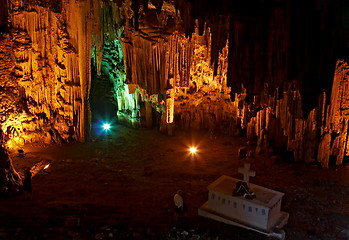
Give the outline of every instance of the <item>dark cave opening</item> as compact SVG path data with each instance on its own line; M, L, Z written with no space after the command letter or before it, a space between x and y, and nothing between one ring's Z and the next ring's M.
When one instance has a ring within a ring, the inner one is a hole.
M3 6L0 9L0 33L2 33L6 32L7 28L8 19L8 15L7 0L0 0L0 6Z
M91 69L91 86L89 102L90 102L91 122L92 137L109 135L113 133L114 128L116 124L120 123L120 119L118 119L118 113L121 107L118 100L126 98L124 93L125 69L123 59L123 55L121 43L119 37L116 37L104 42L103 47L103 53L100 60L95 48L92 48ZM105 129L106 124L110 124L110 129ZM125 99L121 102L127 101Z
M116 123L117 111L117 105L113 101L113 97L112 92L113 86L107 76L103 75L98 76L97 73L93 73L91 81L90 101L91 119L91 126L92 130L91 135L92 137L101 136L105 135L109 133L109 129L104 129L102 125L107 124L113 125Z

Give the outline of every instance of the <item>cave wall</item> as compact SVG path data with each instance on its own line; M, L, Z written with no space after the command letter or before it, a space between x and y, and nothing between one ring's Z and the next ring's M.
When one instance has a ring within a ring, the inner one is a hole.
M228 42L225 38L225 46L219 54L216 62L211 62L212 46L212 30L206 26L200 32L200 23L196 21L193 32L189 37L183 29L183 22L173 5L164 2L161 6L162 11L158 12L158 8L150 0L148 10L142 12L135 25L134 15L127 17L132 21L127 21L122 39L127 77L128 94L134 94L135 104L119 104L119 116L129 112L129 117L138 116L141 125L150 126L155 123L159 124L161 130L171 134L174 127L185 129L202 129L219 130L223 125L235 132L237 109L236 104L230 100L230 90L227 86ZM122 109L129 107L128 111Z
M19 96L23 105L19 114L15 112L5 115L1 126L9 141L8 148L19 148L24 142L43 142L47 143L54 142L58 143L75 140L84 141L89 128L89 120L88 99L90 84L90 51L93 40L91 36L93 32L99 32L99 21L92 21L100 18L100 5L91 1L78 2L72 1L39 2L31 1L9 1L9 15L10 29L7 34L13 41L11 47L6 53L14 52L14 60L11 65L7 65L7 70L12 73L18 86Z
M108 75L108 81L112 82L115 87L126 82L122 74L122 65L119 70L114 67L124 64L122 57L115 62L116 52L122 52L120 45L120 36L123 30L122 19L123 10L111 1L75 1L65 0L59 1L13 0L7 1L9 17L6 23L9 27L2 37L8 42L2 53L13 61L11 63L7 58L1 59L4 72L0 85L3 89L3 94L0 104L3 110L2 114L1 126L9 148L14 149L21 148L24 143L32 142L53 143L61 143L69 141L86 141L91 135L91 116L90 101L91 81L93 76ZM9 79L15 87L8 85ZM17 111L11 111L14 107ZM10 90L11 87L17 91ZM110 46L114 46L113 50Z
M347 163L349 154L348 147L348 121L349 117L348 106L349 102L348 95L348 75L349 69L348 62L343 60L338 60L336 66L330 103L324 112L325 116L324 115L325 120L321 129L321 136L318 154L318 160L325 165L331 164L334 165L341 165L343 162Z
M347 99L337 96L345 95L344 85L346 69L340 61L336 64L337 59L346 58L348 51L348 26L345 15L349 6L343 1L313 1L305 3L301 1L266 1L252 0L244 3L236 1L218 1L214 4L207 1L175 1L175 7L179 14L173 17L181 26L181 30L155 36L144 34L149 9L142 11L142 1L133 0L133 10L138 12L131 23L133 28L125 43L126 68L129 75L127 79L149 93L161 92L156 99L166 96L164 108L165 116L173 109L176 127L183 128L236 129L240 127L246 131L249 138L257 142L256 153L283 154L288 152L287 156L293 160L311 162L318 161L322 166L339 165L346 161L347 128L344 109ZM214 83L216 79L199 76L220 76L219 69L227 65L223 75L229 89L222 94L214 92L222 85ZM166 44L172 41L173 36L181 35L187 38L184 45L178 45L179 39L169 50ZM180 65L183 55L185 66L178 68L188 75L176 74L176 64ZM168 52L176 56L174 61L165 57L162 59L156 56L165 56ZM201 51L202 46L207 47L202 58L195 54ZM206 42L198 40L206 34ZM223 98L230 93L232 100ZM211 99L222 99L223 104ZM166 2L160 1L159 6L163 6ZM197 79L211 79L205 82ZM159 7L154 8L160 13ZM230 134L237 131L229 130ZM220 119L224 121L214 121Z
M3 6L0 9L0 33L5 32L7 28L8 20L8 13L7 4L7 0L0 0L0 6Z
M347 57L348 50L347 41L348 24L344 19L349 6L343 1L314 1L305 3L298 1L281 1L277 3L271 1L267 11L268 15L252 15L250 11L244 14L240 13L232 20L230 34L231 44L229 49L231 53L229 66L234 66L236 70L228 68L228 84L238 91L240 83L247 88L246 107L250 109L261 109L253 114L247 126L248 136L253 139L257 138L257 152L263 152L271 154L278 154L288 151L293 160L310 162L317 161L323 166L339 165L346 161L346 141L347 132L344 112L340 110L339 103L345 105L347 100L336 96L346 92L342 87L346 80L342 76L346 71L342 61L336 60ZM332 123L340 121L341 127Z
M14 1L8 1L10 30L1 40L4 44L1 49L4 56L0 61L2 68L0 91L2 95L1 109L2 113L1 128L13 146L32 141L51 143L75 140L84 141L89 136L90 124L90 92L92 75L106 78L112 83L118 118L139 125L150 127L157 126L169 133L173 133L174 128L221 130L236 135L242 128L249 138L256 141L256 153L276 154L288 151L294 160L310 162L317 161L326 166L333 164L339 165L347 161L347 97L347 62L338 59L345 59L348 54L347 38L349 30L345 15L347 8L345 1L311 1L302 5L300 1L251 0L246 2L222 0L213 1L195 1L179 0L172 2L158 0L100 1Z
M275 154L283 154L287 151L292 154L291 160L302 161L309 163L316 161L325 167L347 163L349 154L348 149L348 93L348 62L343 60L338 60L336 64L332 87L331 96L328 102L325 90L317 98L317 106L310 111L306 118L303 117L302 101L303 101L301 92L291 86L287 88L289 90L281 92L281 97L277 89L273 94L269 94L265 91L261 95L263 106L245 103L243 107L249 119L246 126L248 138L257 140L256 153ZM257 111L250 111L257 108Z
M245 100L249 121L247 128L248 136L253 139L257 138L257 152L264 152L270 154L281 154L287 151L292 160L309 162L318 161L322 166L339 165L346 161L346 140L347 133L344 112L340 110L339 103L345 105L346 99L335 97L346 92L342 87L345 80L342 76L346 71L339 59L348 58L348 23L345 16L349 8L345 1L309 1L305 3L301 1L265 1L261 12L244 11L245 7L230 12L236 16L231 20L229 53L228 85L232 87L232 91L240 91L241 86L246 87L247 95ZM342 127L335 126L334 122L340 121ZM260 4L261 0L254 3Z
M18 125L22 122L25 124L27 117L23 112L24 104L22 100L21 93L23 92L18 83L16 78L9 70L15 61L15 57L13 51L13 42L9 35L5 35L0 37L0 101L0 121L2 129L7 131L7 127L14 125ZM19 136L16 134L14 134L11 139L19 140ZM3 127L2 125L4 122L9 123L8 126ZM6 138L5 141L9 141L9 138ZM9 128L8 131L14 131Z
M345 17L348 10L348 4L344 1L309 1L305 3L301 1L266 1L258 14L248 11L243 6L238 10L231 10L235 16L231 20L229 53L228 85L232 87L232 91L240 91L241 86L246 87L247 95L244 106L249 120L247 127L248 138L257 139L257 145L256 152L262 152L270 154L283 154L289 152L288 156L293 160L311 162L318 161L322 166L339 165L346 161L346 141L347 132L345 121L345 114L337 104L346 105L346 99L337 96L346 92L342 87L346 80L342 77L346 70L343 62L337 60L348 57L348 24ZM338 121L343 125L333 124Z
M116 4L110 1L103 1L101 4L100 31L97 35L92 37L99 40L92 44L91 55L91 87L89 101L91 112L91 137L93 138L107 133L103 127L104 122L113 125L116 121L118 105L121 106L118 102L119 99L127 99L119 94L122 93L125 86L126 76L124 64L124 58L122 48L121 36L124 28L124 12L126 7L120 7Z

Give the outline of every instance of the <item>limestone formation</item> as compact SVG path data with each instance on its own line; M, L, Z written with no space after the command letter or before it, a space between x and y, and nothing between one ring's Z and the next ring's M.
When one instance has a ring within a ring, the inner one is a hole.
M11 157L10 157L8 152L6 148L3 144L3 134L1 130L0 131L0 195L5 195L9 193L16 193L18 192L23 188L22 179L20 176L16 171L12 165Z
M172 135L175 129L207 129L213 134L218 131L233 135L246 136L256 144L255 152L259 154L291 156L294 161L319 162L322 166L339 165L347 162L348 155L347 80L348 64L339 58L335 53L345 45L346 30L340 26L344 12L334 13L341 8L336 5L326 9L328 2L314 1L301 9L297 7L298 0L270 1L269 5L256 0L252 10L247 3L232 1L193 1L181 0L169 1L149 0L99 1L89 0L81 1L65 0L59 1L9 0L6 5L7 13L1 10L0 25L7 32L1 35L0 56L0 126L6 137L7 148L16 149L29 142L58 143L77 140L84 141L90 137L93 125L103 103L99 99L114 104L113 117L137 126L155 127ZM317 19L324 24L317 25Z

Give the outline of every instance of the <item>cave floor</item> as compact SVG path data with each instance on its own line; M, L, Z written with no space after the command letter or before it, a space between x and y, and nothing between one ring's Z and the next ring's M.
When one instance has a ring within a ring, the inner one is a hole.
M222 174L240 178L236 168L243 166L244 160L238 158L238 149L242 146L247 146L246 139L216 134L214 136L204 132L177 131L175 136L166 136L155 130L129 128L118 124L109 136L98 137L86 143L72 143L48 146L29 145L24 148L25 157L13 156L13 165L18 170L32 165L39 161L50 163L50 167L34 176L32 182L33 192L0 199L0 239L218 239L234 239L238 240L257 239L268 239L264 235L205 219L197 216L197 210L207 199L207 186ZM249 181L253 183L284 192L283 210L290 213L289 223L284 228L287 240L310 239L349 239L349 168L345 167L322 169L315 165L307 165L303 163L277 162L270 157L262 155L251 159L251 168L256 171L256 176ZM184 192L184 200L187 206L187 211L179 215L175 213L172 198L179 188ZM192 145L197 145L199 152L194 158L188 155L187 148Z

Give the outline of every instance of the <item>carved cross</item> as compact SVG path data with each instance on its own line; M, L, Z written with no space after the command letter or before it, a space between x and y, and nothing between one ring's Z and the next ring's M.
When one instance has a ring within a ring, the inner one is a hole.
M245 163L243 168L238 168L238 172L242 174L243 174L243 181L247 183L248 185L249 183L249 177L254 177L256 172L252 170L250 170L250 163Z

